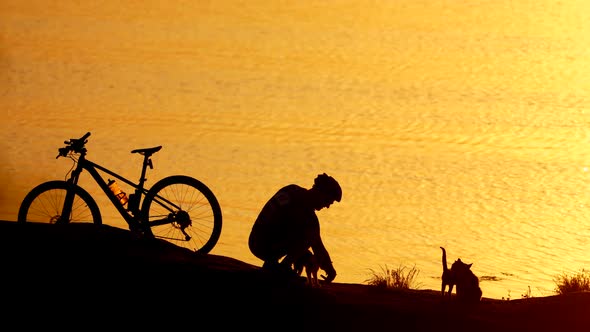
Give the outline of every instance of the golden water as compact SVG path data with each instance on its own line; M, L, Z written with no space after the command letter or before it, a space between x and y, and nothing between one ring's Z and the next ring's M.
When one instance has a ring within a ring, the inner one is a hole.
M441 246L445 246L450 258L472 262L486 298L520 298L530 286L533 297L554 294L554 277L590 268L590 148L590 6L584 1L345 1L141 1L69 2L4 0L0 6L0 107L5 113L2 124L0 218L14 221L21 198L38 182L64 177L71 163L55 157L64 140L90 132L89 158L136 180L141 160L128 152L135 148L164 145L154 157L155 169L148 174L148 185L169 174L188 174L202 180L215 192L223 208L224 224L220 241L212 252L260 265L247 248L248 232L262 205L279 187L293 182L309 188L316 174L326 172L339 180L344 190L342 202L319 212L324 240L338 272L337 282L362 283L385 267L417 266L420 288L440 289ZM124 222L104 200L99 200L106 223L125 228ZM99 193L90 182L85 185L89 191Z

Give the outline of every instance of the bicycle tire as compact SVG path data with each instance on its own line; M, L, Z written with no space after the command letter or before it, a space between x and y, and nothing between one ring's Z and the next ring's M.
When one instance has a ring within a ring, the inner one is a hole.
M17 222L23 222L56 223L60 218L68 185L65 181L56 180L43 183L32 189L25 197L21 203L18 214ZM102 224L102 217L98 206L96 202L89 193L79 186L76 186L74 201L69 219L66 223L76 222L87 223Z
M198 253L208 253L213 249L220 237L222 226L222 214L220 205L215 195L204 183L192 177L180 175L174 175L162 179L157 182L148 190L142 204L141 213L142 222L146 222L146 232L156 237ZM189 221L184 225L175 221L162 224L153 221L180 213L180 211L188 213ZM163 198L181 209L164 208L160 203Z

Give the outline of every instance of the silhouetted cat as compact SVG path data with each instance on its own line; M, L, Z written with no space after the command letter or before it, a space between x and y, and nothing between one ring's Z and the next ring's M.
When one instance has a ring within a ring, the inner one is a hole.
M319 269L319 263L317 259L313 253L309 249L306 253L294 262L294 269L296 274L300 275L305 268L307 279L307 284L312 287L321 287L317 276Z
M472 304L480 302L482 295L482 291L480 287L478 278L471 270L472 263L468 264L463 263L461 259L457 259L452 265L450 270L455 282L456 288L457 300L463 303Z
M444 296L446 287L448 286L448 296L450 299L453 288L456 284L454 276L452 270L448 269L446 256L446 252L445 248L441 247L442 251L442 261L443 271L441 279L442 279L441 290L442 295Z

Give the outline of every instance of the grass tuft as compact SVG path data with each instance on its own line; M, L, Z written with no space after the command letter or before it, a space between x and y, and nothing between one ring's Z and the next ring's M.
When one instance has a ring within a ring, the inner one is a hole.
M590 271L582 269L581 271L571 275L564 274L560 275L555 278L556 288L556 292L561 295L568 293L583 291L590 291Z
M396 269L389 269L386 264L384 267L381 267L381 272L377 272L371 269L370 268L371 275L369 279L364 281L369 285L385 288L400 289L415 289L419 287L419 285L416 281L419 271L415 265L409 269L405 266L400 266Z

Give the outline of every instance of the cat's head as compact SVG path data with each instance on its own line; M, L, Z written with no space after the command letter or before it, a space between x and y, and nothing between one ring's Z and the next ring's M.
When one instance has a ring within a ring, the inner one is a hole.
M473 264L474 263L467 264L461 261L461 260L459 257L451 266L451 270L457 272L465 271L470 270L470 269Z

